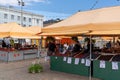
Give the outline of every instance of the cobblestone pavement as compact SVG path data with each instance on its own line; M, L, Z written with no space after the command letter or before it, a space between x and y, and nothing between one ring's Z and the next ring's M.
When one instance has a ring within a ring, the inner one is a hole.
M44 67L44 71L41 73L32 74L28 73L28 66L34 61L39 60L37 59L32 59L19 61L11 62L4 62L0 61L0 80L89 80L88 77L86 77L78 75L71 74L60 72L55 71L51 71L49 68L49 63L47 62L42 58L40 59L39 59L42 64ZM98 79L91 79L94 80L100 80Z

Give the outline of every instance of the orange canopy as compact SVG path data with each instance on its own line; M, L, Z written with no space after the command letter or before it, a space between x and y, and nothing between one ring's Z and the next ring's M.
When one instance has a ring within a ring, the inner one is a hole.
M24 27L29 30L30 30L36 34L41 33L41 27L35 26L31 26L33 27Z
M86 31L90 32L89 31L95 32L93 31L100 31L104 30L103 33L106 29L106 31L112 30L120 30L120 6L116 6L118 7L113 7L105 8L94 10L89 11L79 12L68 18L58 23L48 26L44 28L42 28L43 35L44 34L52 34L59 33L64 35L66 32L66 34L68 33L72 33L70 34L74 33L75 35L75 31L77 33L83 34L82 32ZM99 34L101 33L101 35L105 35L101 32L99 32ZM120 32L116 33L114 34L120 34L118 33ZM105 32L108 34L110 33ZM111 32L113 33L115 31ZM91 35L93 35L92 33Z
M3 37L7 37L20 38L39 38L39 37L35 35L35 33L22 27L16 23L7 23L5 24L0 24L0 37L2 38Z
M119 36L120 34L120 30L107 30L103 31L93 31L90 33L85 35L89 35L100 36L104 36L102 35L107 36Z
M116 6L114 7L110 7L104 8L93 10L88 11L78 12L77 13L62 21L58 23L56 23L52 25L46 27L44 28L48 28L55 27L53 28L58 27L66 27L64 26L69 27L76 25L80 25L78 26L89 24L94 24L98 23L96 24L101 23L109 23L120 22L120 6Z

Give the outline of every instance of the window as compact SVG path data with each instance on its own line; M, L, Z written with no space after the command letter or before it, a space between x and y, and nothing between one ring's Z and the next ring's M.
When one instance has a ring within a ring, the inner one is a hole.
M25 23L23 26L26 27Z
M31 22L31 18L29 18L29 22Z
M8 14L4 14L4 19L8 19Z
M20 21L20 16L17 16L17 20Z
M43 19L39 19L42 21L43 21Z
M39 24L39 19L37 19L37 24Z
M23 20L26 21L26 17L24 17Z
M11 20L14 20L14 15L11 15Z

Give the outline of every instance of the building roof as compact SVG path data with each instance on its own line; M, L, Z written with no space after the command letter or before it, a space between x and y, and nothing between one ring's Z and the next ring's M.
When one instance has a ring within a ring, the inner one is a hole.
M10 7L0 6L0 9L3 10L7 10L15 12L21 13L21 10L17 9L13 7L8 6ZM23 13L26 14L37 16L44 17L43 15L38 14L26 11L22 10Z

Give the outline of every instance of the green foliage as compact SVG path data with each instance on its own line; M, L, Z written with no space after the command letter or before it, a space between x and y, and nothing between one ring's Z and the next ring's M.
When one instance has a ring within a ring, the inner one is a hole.
M89 42L90 40L90 38L86 37L84 40L84 42ZM97 41L94 39L92 39L92 42L95 43Z
M30 67L28 69L29 73L38 73L43 71L43 68L41 64L34 64L30 65Z
M71 39L76 42L78 41L78 37L76 36L72 36L72 38Z
M97 41L94 39L92 39L92 42L95 43Z
M90 41L90 38L86 37L84 40L84 42L86 42Z
M55 38L51 36L48 36L46 39L47 42L54 41L55 41Z

